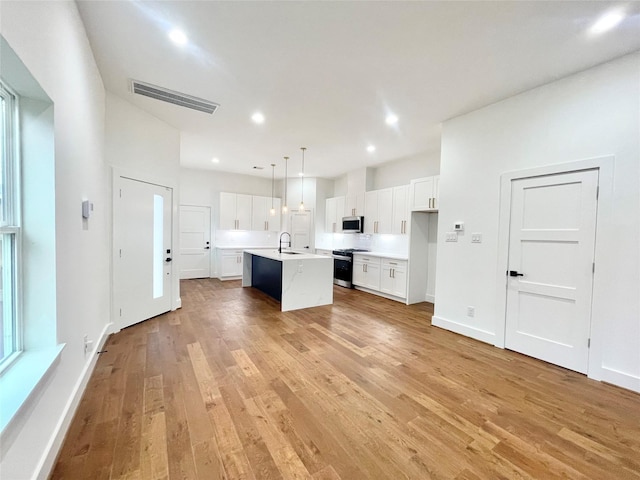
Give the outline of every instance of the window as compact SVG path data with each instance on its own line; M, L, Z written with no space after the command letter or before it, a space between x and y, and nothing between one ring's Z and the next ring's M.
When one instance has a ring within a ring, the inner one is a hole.
M19 189L19 165L17 136L18 132L18 98L8 86L0 80L0 201L0 327L1 331L0 352L0 371L18 354L21 348L21 340L18 311L18 261L20 240Z

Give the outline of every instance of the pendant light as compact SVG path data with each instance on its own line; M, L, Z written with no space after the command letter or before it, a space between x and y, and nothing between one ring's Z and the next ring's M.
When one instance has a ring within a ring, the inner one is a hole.
M272 169L272 175L271 196L271 205L270 214L271 216L275 216L274 200L274 175L275 163L271 163Z
M285 162L285 176L284 181L285 179L284 194L284 203L282 207L282 213L285 214L288 212L287 199L288 176L287 165L289 157L285 156L284 158Z
M301 183L301 201L299 207L299 211L302 211L301 212L305 210L304 201L304 159L306 147L301 147L302 153L302 162Z

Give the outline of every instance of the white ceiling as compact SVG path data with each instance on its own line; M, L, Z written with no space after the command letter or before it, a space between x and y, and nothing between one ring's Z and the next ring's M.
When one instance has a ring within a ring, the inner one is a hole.
M276 177L283 177L283 156L291 156L289 174L300 168L301 146L307 147L305 174L332 178L354 169L439 150L441 121L622 55L640 49L640 2L556 1L507 2L401 1L378 2L262 1L258 2L170 1L77 1L106 88L181 131L181 165L188 167L220 170L271 177L269 163L277 163ZM222 106L212 116L129 93L129 82L131 78L214 101ZM589 27L603 12L620 7L630 15L615 29L599 36L589 35ZM178 47L168 39L168 31L175 26L182 28L189 38L188 46ZM265 124L255 125L249 117L258 110L266 116ZM385 115L393 111L400 119L395 127L386 126ZM365 150L370 143L378 148L372 155ZM266 167L263 171L252 170L253 165ZM217 166L210 161L215 156L221 160Z

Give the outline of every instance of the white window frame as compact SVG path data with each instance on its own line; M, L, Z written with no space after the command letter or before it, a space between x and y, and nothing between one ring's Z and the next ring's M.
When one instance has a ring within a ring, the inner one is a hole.
M12 307L14 338L13 352L9 355L0 360L0 375L19 357L23 350L23 335L21 294L22 290L22 264L21 191L21 178L19 112L19 95L0 78L0 94L4 97L7 105L6 112L6 117L2 119L6 130L6 140L0 161L5 162L5 198L2 199L3 219L0 219L0 234L9 234L13 236L13 270L2 268L2 285L4 291L10 283L12 290ZM3 303L3 322L7 307ZM3 242L2 249L8 248ZM5 253L0 251L0 256ZM4 341L4 337L0 341Z

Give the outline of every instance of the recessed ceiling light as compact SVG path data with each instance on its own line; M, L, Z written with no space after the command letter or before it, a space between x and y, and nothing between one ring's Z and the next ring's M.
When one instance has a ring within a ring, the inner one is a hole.
M373 145L368 145L366 149L369 153L373 153L376 149L377 148Z
M598 34L603 33L613 28L620 23L625 16L623 12L619 11L611 11L601 16L592 26L590 30L592 34Z
M258 112L257 112L253 114L251 118L254 123L260 124L264 123L265 119L264 115L262 113Z
M211 159L212 164L213 163L217 163L216 164L220 162L219 158L215 157Z
M398 117L394 114L388 114L385 120L388 125L393 125L397 123L398 121Z
M179 29L173 29L169 34L169 38L176 44L181 46L185 45L188 41L186 34L181 30Z

